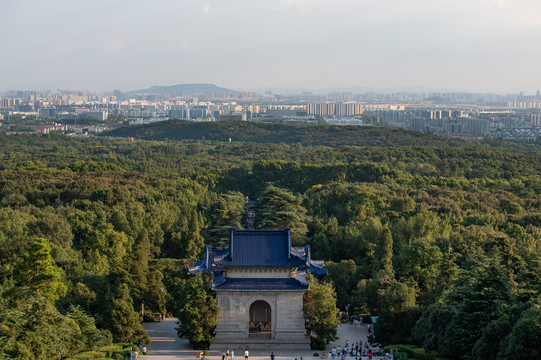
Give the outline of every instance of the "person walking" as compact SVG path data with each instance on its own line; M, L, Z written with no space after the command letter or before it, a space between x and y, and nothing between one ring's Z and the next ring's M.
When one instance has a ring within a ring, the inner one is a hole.
M244 356L245 360L248 360L249 358L249 351L246 349L244 353Z
M274 352L271 352L270 358L271 360L275 360L275 356Z

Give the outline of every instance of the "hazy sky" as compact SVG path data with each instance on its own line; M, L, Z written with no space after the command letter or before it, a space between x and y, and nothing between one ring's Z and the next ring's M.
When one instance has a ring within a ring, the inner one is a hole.
M287 87L319 88L365 86L380 88L420 86L461 91L518 92L532 93L541 88L541 0L235 0L0 0L0 29L2 49L0 59L0 90L27 89L127 90L181 83L211 83L230 88Z

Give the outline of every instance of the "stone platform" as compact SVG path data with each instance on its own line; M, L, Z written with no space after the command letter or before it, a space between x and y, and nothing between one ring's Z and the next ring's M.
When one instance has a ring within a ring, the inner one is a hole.
M291 350L310 350L310 338L306 339L234 339L216 339L212 344L211 342L210 350L223 351L228 348L232 349L253 350L266 350L270 351Z

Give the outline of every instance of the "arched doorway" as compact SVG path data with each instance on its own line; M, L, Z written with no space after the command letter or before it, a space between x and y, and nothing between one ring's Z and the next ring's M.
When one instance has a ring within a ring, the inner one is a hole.
M249 333L266 333L270 335L271 331L271 309L270 305L266 301L259 300L252 303L250 307L250 312Z

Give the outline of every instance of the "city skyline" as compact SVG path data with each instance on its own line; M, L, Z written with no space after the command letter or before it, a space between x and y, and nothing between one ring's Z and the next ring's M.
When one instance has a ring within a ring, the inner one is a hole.
M0 60L0 91L69 89L80 90L135 90L157 85L169 85L181 83L211 83L234 89L285 88L303 88L308 90L362 87L378 89L416 87L443 89L447 91L534 94L541 86L541 73L537 69L541 56L541 49L535 46L541 26L541 4L532 0L507 1L503 0L441 1L416 0L405 2L395 0L379 1L327 1L309 0L259 1L179 1L163 0L150 3L141 1L82 1L77 3L59 0L45 2L2 0L0 30L4 35L5 54Z

